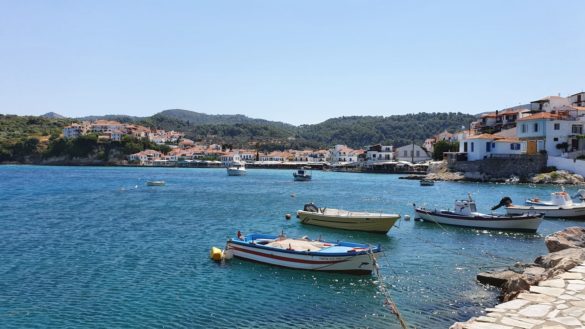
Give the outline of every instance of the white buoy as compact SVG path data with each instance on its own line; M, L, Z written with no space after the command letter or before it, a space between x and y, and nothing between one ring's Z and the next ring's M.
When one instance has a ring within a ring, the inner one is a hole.
M409 216L411 215L404 215L404 219L405 221L409 221L411 217Z

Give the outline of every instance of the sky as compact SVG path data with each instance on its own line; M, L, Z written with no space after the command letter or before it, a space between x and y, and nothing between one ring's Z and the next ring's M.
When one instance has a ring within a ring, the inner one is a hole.
M424 112L461 112L474 114L519 105L550 95L566 96L585 90L585 1L498 1L391 1L297 0L177 1L83 0L19 1L0 0L0 114L39 115L51 111L70 117L110 114L148 116L167 109L179 108L210 114L239 114L298 125L317 123L333 117L360 115L388 115Z

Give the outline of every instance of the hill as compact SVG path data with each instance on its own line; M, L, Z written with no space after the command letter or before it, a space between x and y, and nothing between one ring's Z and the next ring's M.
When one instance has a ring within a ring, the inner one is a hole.
M468 126L477 116L460 113L423 113L385 116L354 116L333 118L318 124L295 126L280 122L251 118L244 115L212 115L180 109L164 110L150 117L136 117L119 115L95 116L82 118L90 120L105 119L137 123L153 128L186 132L186 138L213 143L227 143L236 147L255 145L268 150L292 148L314 148L329 147L336 144L345 144L355 148L378 143L399 146L411 143L413 139L420 145L428 137L445 130L454 131Z
M44 118L55 119L61 119L65 118L65 117L61 115L54 112L49 112L42 115L40 116Z
M416 144L422 144L425 140L433 135L446 130L453 132L469 125L477 117L467 114L451 113L422 113L401 115L381 116L353 116L330 119L318 124L300 126L298 134L299 138L325 145L344 144L353 147L361 147L378 143L382 143L386 145L402 146L411 143L414 138Z

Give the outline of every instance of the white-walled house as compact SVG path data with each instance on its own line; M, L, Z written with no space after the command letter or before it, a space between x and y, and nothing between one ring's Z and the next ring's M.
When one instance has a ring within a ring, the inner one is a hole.
M519 119L516 129L516 136L520 139L526 142L526 154L531 155L537 154L540 151L545 150L545 141L547 130L547 123L548 121L560 118L557 114L546 112L541 112Z
M378 145L367 146L365 153L365 157L366 161L371 162L390 161L394 160L393 146L388 146L377 144Z
M459 153L467 153L467 161L475 161L495 157L503 157L511 155L518 155L526 153L526 142L517 138L507 137L501 137L490 134L483 134L479 135L473 135L460 142L459 149Z
M128 156L129 161L133 161L140 162L140 164L148 163L152 163L153 161L161 159L162 155L162 153L154 150L147 149L147 150L142 151Z
M570 106L571 104L568 98L563 97L559 96L550 96L534 101L530 102L530 111L537 111L550 112L558 108L565 106Z
M222 155L221 154L220 160L225 167L232 165L233 163L237 163L241 161L241 160L240 156L238 152L227 152L226 154Z
M415 163L420 162L431 160L431 158L427 152L420 146L414 144L410 144L397 148L396 147L396 152L395 159L399 161L407 161Z
M358 150L351 149L345 145L336 145L330 152L331 156L330 163L352 163L358 161L358 156L363 153Z

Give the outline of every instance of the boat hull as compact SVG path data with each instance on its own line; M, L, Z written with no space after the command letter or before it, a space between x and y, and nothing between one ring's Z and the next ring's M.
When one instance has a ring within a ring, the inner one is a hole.
M164 186L165 184L165 182L163 181L150 181L145 184L148 186Z
M575 206L567 208L560 206L545 206L532 205L528 206L514 206L506 207L507 214L514 215L525 213L542 213L547 218L564 218L585 219L585 205L581 206Z
M246 175L246 170L244 169L234 169L228 168L227 171L228 176L242 176Z
M313 178L310 176L303 176L295 174L293 174L294 178L294 181L309 181Z
M373 270L373 263L372 258L368 253L340 255L312 255L313 253L306 252L305 254L296 251L276 250L273 248L265 248L259 245L254 245L247 243L240 243L237 241L228 241L227 248L233 256L241 259L288 268L296 269L322 271L350 273L351 274L370 274ZM380 255L379 251L376 255Z
M448 225L481 229L488 229L514 231L525 232L536 232L543 219L542 215L533 215L505 216L489 216L484 217L476 216L466 216L438 211L433 211L421 208L415 208L416 215L424 221Z
M298 210L297 216L302 224L314 225L324 227L348 230L382 233L387 233L393 226L400 217L399 215L391 215L385 216L377 214L370 214L366 216L336 216L313 212Z

